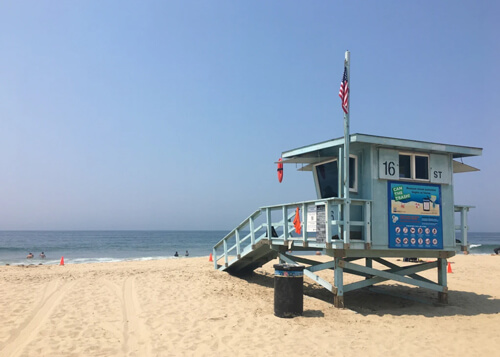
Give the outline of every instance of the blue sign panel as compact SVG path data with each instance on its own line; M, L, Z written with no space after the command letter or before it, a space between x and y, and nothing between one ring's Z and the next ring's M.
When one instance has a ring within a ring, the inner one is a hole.
M416 249L443 249L443 244L442 217L441 212L441 193L440 186L432 184L396 182L390 181L388 185L389 229L389 248Z

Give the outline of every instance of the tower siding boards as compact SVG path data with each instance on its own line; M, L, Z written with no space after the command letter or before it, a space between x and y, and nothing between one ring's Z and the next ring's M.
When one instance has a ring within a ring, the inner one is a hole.
M377 136L361 134L351 134L350 155L357 156L357 191L350 191L350 198L371 200L372 209L371 213L372 219L372 244L371 249L405 251L401 248L392 248L388 246L390 212L388 208L388 182L393 181L405 184L415 183L415 185L438 185L440 190L441 212L440 216L442 228L442 246L441 250L456 251L455 236L453 178L453 158L457 158L481 155L482 149L478 148ZM315 176L315 166L331 160L339 159L344 138L339 138L288 151L283 153L284 162L303 163L314 165L311 169ZM428 180L403 179L399 177L399 153L426 157L428 161ZM360 213L351 207L351 221L361 220ZM318 181L315 180L317 198L322 199ZM387 163L392 163L391 170L387 171ZM415 255L417 249L413 247L410 252Z

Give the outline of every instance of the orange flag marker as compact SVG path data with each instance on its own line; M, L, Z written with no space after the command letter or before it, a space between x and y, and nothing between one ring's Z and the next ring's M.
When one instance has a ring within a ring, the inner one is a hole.
M301 234L301 223L299 211L299 207L297 207L295 217L293 222L294 224L295 230L297 234Z

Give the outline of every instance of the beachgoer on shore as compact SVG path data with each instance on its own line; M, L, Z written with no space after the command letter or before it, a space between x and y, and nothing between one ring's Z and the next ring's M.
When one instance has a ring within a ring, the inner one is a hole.
M498 255L499 255L500 251L500 247L498 247L494 249L495 254Z
M26 258L28 259L32 259L34 256L30 251Z
M174 255L176 257L178 257L179 256L177 250Z
M39 254L40 258L44 259L46 256L44 253L45 252L41 252L40 256Z

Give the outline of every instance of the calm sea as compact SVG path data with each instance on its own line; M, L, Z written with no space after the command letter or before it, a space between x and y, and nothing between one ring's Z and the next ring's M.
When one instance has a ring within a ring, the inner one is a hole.
M173 259L176 251L179 255L179 259L184 259L187 250L190 257L208 256L212 251L212 247L229 232L226 231L0 231L0 265L37 264L59 264L62 256L66 263L83 263L106 262L133 260ZM468 241L471 254L492 254L494 248L500 246L500 233L469 233ZM34 259L28 261L26 257L29 252L34 253ZM46 258L42 260L39 256L41 252L45 252Z
M212 251L212 247L228 233L227 231L0 231L0 265L11 264L59 264L62 256L66 263L82 263L109 262L129 260L145 260L174 258L174 253L178 252L179 258L184 258L187 250L190 257L208 256ZM25 259L29 252L33 253L34 258L30 260ZM42 260L39 256L41 252L45 252L46 258Z

